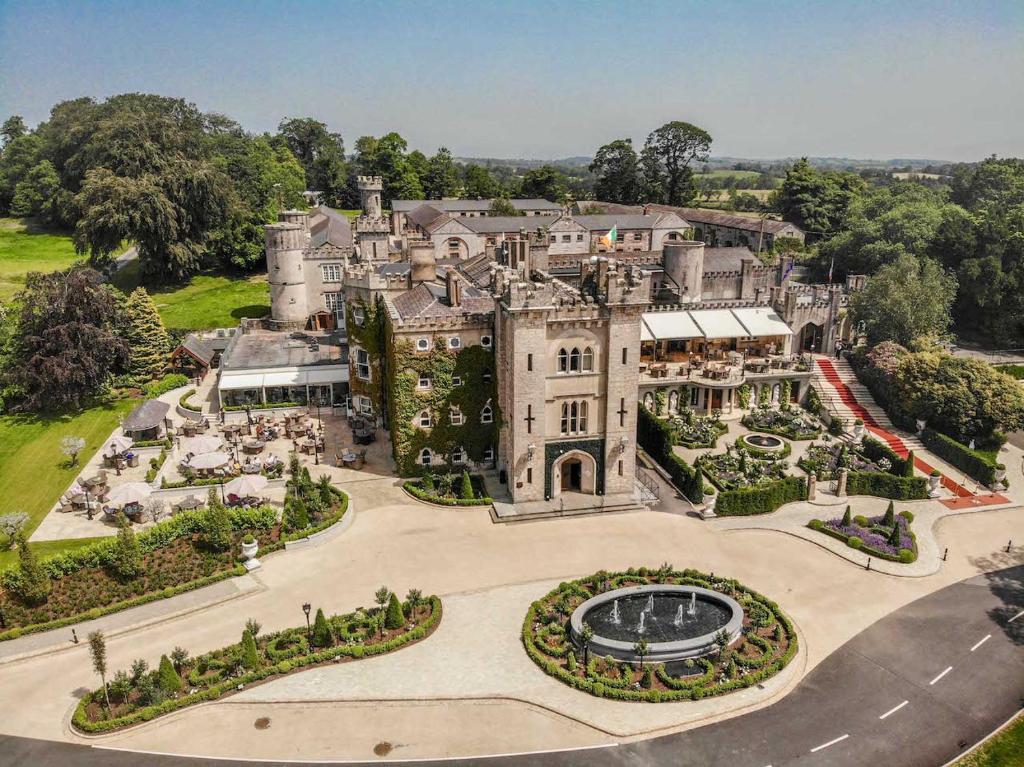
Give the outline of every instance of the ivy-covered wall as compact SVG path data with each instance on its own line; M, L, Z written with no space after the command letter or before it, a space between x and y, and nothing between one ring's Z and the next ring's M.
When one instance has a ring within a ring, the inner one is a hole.
M387 376L389 419L394 457L399 473L404 476L423 474L423 467L416 461L423 448L429 448L435 456L446 461L455 448L461 446L466 452L469 460L478 463L484 460L484 452L492 446L497 454L497 442L501 416L497 402L495 361L492 350L476 345L450 351L439 338L430 352L416 352L408 339L396 338L392 332L387 332L387 369L392 372ZM424 410L431 411L433 427L426 430L418 426L418 415ZM480 423L481 410L490 400L494 420L489 424ZM451 406L458 406L463 416L463 424L458 426L451 424ZM432 382L431 389L418 389L420 375L430 376ZM459 386L452 385L454 376L462 379Z
M373 404L375 416L385 415L384 387L383 382L386 374L385 359L386 344L385 339L389 329L387 318L387 312L382 299L378 297L376 301L367 304L361 298L347 302L345 307L347 332L350 342L350 366L349 387L351 396L365 396L370 398ZM368 351L371 369L371 381L366 381L358 377L356 367L356 346ZM357 322L353 313L356 308L362 309L364 316L362 324Z

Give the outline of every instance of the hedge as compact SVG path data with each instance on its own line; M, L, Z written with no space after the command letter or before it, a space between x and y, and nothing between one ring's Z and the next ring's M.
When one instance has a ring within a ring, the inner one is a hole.
M897 500L919 500L928 498L928 480L923 477L902 477L887 473L869 472L850 472L847 477L847 495L867 495Z
M145 386L145 393L148 398L156 398L172 390L188 384L190 380L186 375L178 373L173 373L165 376L158 381L153 382Z
M715 509L716 516L742 516L769 513L789 502L807 500L807 484L805 478L788 476L782 479L752 487L724 491L719 494Z
M432 611L430 617L422 624L385 642L374 645L341 645L288 659L250 671L244 675L223 681L209 688L177 698L166 700L156 705L144 707L123 716L95 722L89 720L86 712L90 703L102 697L102 689L89 693L82 697L73 715L72 724L78 730L84 733L104 733L130 726L203 702L217 699L236 690L240 687L250 685L280 674L286 674L296 669L323 664L345 657L355 659L387 653L424 638L434 630L441 619L442 609L440 598L432 595L429 599Z
M201 405L194 405L189 401L192 396L196 394L196 389L192 388L183 393L179 399L179 405L183 408L192 412L201 413Z
M637 438L640 445L670 476L675 487L692 502L701 503L703 499L703 480L702 473L690 465L673 451L673 433L670 426L651 414L642 403L638 403L638 415Z
M917 560L918 556L916 537L912 534L910 535L915 544L913 549L901 549L898 554L892 555L869 546L864 545L862 539L857 536L847 536L839 531L827 526L819 519L812 519L806 527L827 535L845 543L850 547L880 559L905 564L910 564ZM905 556L903 552L910 552Z
M925 428L920 435L921 440L926 447L937 456L970 476L979 482L987 486L991 486L996 483L995 472L999 469L1005 469L1003 465L994 461L986 455L970 448L955 440L930 428Z
M865 435L862 441L860 452L869 460L875 463L882 459L888 460L892 466L890 473L901 477L908 475L912 476L912 471L908 472L908 465L912 460L911 455L906 458L901 457L887 445L880 441Z
M487 496L470 499L454 498L442 497L425 490L420 486L423 480L408 480L402 485L406 492L418 499L428 503L446 506L485 506L493 504L493 499Z

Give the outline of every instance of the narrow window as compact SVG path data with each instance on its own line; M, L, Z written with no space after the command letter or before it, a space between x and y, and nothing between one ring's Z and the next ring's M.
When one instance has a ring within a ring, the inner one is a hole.
M622 364L625 365L627 364L628 356L628 347L623 347L622 350Z
M532 353L531 353L527 355L527 370L532 372L533 368L533 357Z
M563 373L567 372L568 366L568 355L565 349L563 348L559 350L557 357L557 373Z
M618 462L618 475L623 477L624 473L623 461L620 459Z
M526 481L528 484L532 484L532 467L528 467L527 470Z
M578 404L574 401L570 404L569 411L569 432L574 434L577 430L578 424Z
M624 423L626 412L624 405L625 403L625 399L620 397L619 419L620 423L620 427L624 426Z
M532 424L533 420L532 411L532 405L528 403L527 410L527 416L526 420L527 426L527 432L532 434Z
M427 466L431 465L431 458L432 458L430 450L425 447L421 452L420 457L420 461L422 465Z
M492 408L490 404L486 404L481 411L481 423L485 424L489 424L493 422L493 412Z
M580 403L579 410L579 414L578 433L587 433L587 419L588 403L584 401Z
M581 355L578 348L574 347L569 355L569 372L580 372Z
M593 371L593 359L594 355L591 347L586 347L583 352L582 357L582 371Z
M569 430L569 403L562 403L561 412L560 432L563 434L567 434Z

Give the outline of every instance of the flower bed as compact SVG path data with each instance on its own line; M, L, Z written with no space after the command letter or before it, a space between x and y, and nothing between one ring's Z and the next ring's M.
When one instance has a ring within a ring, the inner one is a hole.
M910 512L904 511L894 515L892 502L884 515L867 518L862 516L852 517L848 506L844 517L824 521L815 519L808 523L808 527L843 541L852 548L861 550L873 556L895 562L910 563L916 560L918 555L916 536L910 527L914 515Z
M493 499L488 497L482 476L465 474L461 476L449 474L436 476L429 474L420 479L408 480L402 485L408 493L418 499L430 503L449 506L485 506L493 503ZM467 492L466 481L472 491Z
M784 410L773 408L769 406L759 406L743 417L742 422L744 426L753 431L768 433L798 441L814 439L820 436L822 431L820 423L816 417L792 404L788 409Z
M690 409L685 409L681 415L672 417L668 420L674 432L676 444L692 449L709 448L714 448L719 437L728 432L728 426L720 420L720 415L704 416L696 416Z
M839 469L846 468L851 471L866 472L873 471L877 472L883 470L879 465L872 462L865 457L850 449L846 443L838 442L817 444L812 443L796 464L809 475L814 475L818 481L828 481L837 478Z
M673 451L674 435L669 425L649 412L643 405L638 403L637 437L638 443L666 472L671 478L673 486L682 494L693 502L700 502L703 494L703 476L699 468L691 466Z
M44 599L25 599L25 563L0 572L0 600L7 628L0 633L0 641L81 622L195 589L246 571L237 561L241 541L248 533L256 537L262 555L283 548L286 541L306 537L340 520L348 507L348 496L332 487L333 501L321 511L306 515L304 527L293 529L288 518L279 522L277 511L269 506L225 509L226 519L222 545L210 545L210 509L182 512L134 536L138 547L138 573L128 578L118 573L120 550L117 538L104 538L89 546L72 550L37 563L46 586ZM219 498L213 490L211 503Z
M756 685L779 672L797 653L797 638L793 625L774 602L732 580L714 578L694 570L676 571L667 564L658 569L638 568L619 573L600 572L586 578L564 583L530 606L523 623L522 640L527 654L547 674L574 688L597 696L619 700L654 702L694 700ZM715 654L677 664L645 664L640 670L630 663L593 656L572 641L568 629L570 615L583 602L598 594L622 587L658 583L693 585L720 591L738 601L745 612L741 638L730 647L721 649Z
M393 604L326 618L319 610L315 626L308 634L305 625L274 634L254 637L247 628L241 642L191 659L177 652L170 654L179 660L174 664L165 654L158 670L150 671L136 660L130 672L120 670L108 683L105 696L103 687L82 697L73 715L72 723L77 730L87 733L109 732L147 721L197 703L219 699L247 686L299 670L329 663L346 662L393 651L429 636L440 622L442 611L440 598L433 596L423 599L410 593L410 598L402 604L392 594Z
M699 460L700 468L716 488L723 491L740 489L768 483L785 478L788 462L784 460L762 460L753 456L742 446L730 445L723 454L701 456Z

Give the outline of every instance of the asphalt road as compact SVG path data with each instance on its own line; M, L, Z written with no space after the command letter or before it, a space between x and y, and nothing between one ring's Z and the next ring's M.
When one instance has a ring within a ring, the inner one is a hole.
M790 765L899 765L903 767L934 767L945 763L998 727L1024 704L1024 567L1018 566L960 582L912 603L870 626L826 659L780 702L750 714L682 733L615 747L541 755L459 760L459 765L573 767L648 767L653 765L755 767ZM36 767L213 767L244 764L236 761L152 756L19 738L0 736L0 765L32 765Z

